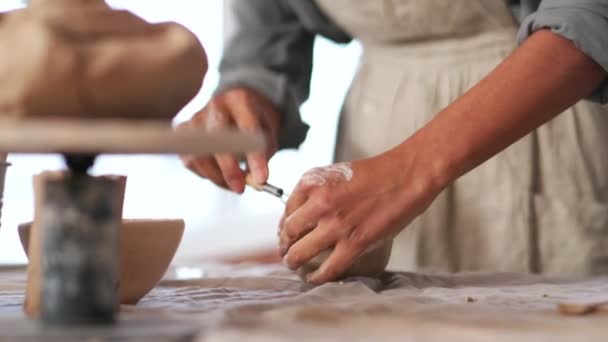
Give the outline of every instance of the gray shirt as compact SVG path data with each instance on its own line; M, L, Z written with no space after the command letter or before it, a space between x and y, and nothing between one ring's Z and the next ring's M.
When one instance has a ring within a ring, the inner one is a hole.
M281 132L278 145L283 148L295 148L305 139L308 127L300 118L299 106L308 98L312 66L314 36L320 35L340 43L350 42L352 38L325 16L312 0L225 0L225 41L224 52L220 65L220 81L216 93L235 86L247 86L259 92L271 100L282 113ZM517 17L523 19L517 39L522 42L537 30L546 28L574 42L577 47L608 71L608 0L509 0ZM608 102L608 81L593 93L592 99L604 103Z

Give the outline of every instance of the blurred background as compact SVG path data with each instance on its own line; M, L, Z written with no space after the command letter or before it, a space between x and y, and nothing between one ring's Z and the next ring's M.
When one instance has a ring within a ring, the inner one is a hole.
M186 231L175 261L185 263L200 260L216 260L256 254L276 247L276 230L283 208L283 203L269 195L248 190L241 197L216 188L208 182L197 178L184 168L178 158L173 156L101 156L93 169L93 174L122 174L128 177L124 214L125 218L183 218L186 222ZM281 151L271 162L271 182L289 191L294 187L302 173L314 166L326 165L332 161L337 119L341 104L357 64L360 48L357 44L337 45L319 37L316 42L314 68L310 100L302 108L304 119L311 127L307 139L299 150ZM206 104L218 80L217 67L221 55L222 41L222 0L193 1L189 0L112 0L107 2L114 7L127 9L152 22L175 21L185 25L197 35L207 51L210 67L203 87L197 96L176 118L176 123L187 119ZM31 221L33 212L32 176L44 170L55 170L63 167L63 162L58 156L26 155L9 155L10 168L7 173L0 229L0 264L25 264L26 259L18 239L17 228L18 223ZM8 11L24 6L22 0L0 0L0 11Z

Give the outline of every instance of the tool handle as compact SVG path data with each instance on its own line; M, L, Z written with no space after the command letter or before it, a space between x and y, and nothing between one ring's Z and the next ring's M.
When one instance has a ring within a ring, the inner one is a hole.
M283 189L277 187L273 185L266 183L261 185L256 182L253 178L251 174L247 174L246 177L246 184L258 191L265 192L266 192L276 197L281 198L283 197L284 193Z

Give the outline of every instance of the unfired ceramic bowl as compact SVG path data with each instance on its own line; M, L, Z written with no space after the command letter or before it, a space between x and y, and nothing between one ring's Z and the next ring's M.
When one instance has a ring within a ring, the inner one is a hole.
M169 220L138 219L134 220L123 220L120 238L120 304L135 304L142 298L161 280L172 260L180 243L184 230L184 220ZM19 225L18 229L20 240L26 255L28 255L29 239L31 228L31 222Z

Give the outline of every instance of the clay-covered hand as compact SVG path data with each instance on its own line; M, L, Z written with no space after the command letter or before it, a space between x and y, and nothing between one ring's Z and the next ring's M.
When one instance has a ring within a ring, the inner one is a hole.
M265 152L249 153L246 157L248 171L251 172L256 182L263 185L269 176L268 161L276 151L278 146L279 114L270 101L258 93L248 88L240 87L229 89L217 95L199 112L188 121L179 126L178 129L186 129L194 127L211 131L236 128L244 132L260 132L264 135L267 147ZM186 167L200 176L208 179L219 186L240 193L244 192L246 171L241 169L237 157L229 154L218 154L213 156L203 157L188 155L181 157Z
M313 169L304 174L289 200L279 226L280 252L289 268L295 271L310 262L318 255L332 251L317 270L307 275L306 280L315 285L335 280L344 275L359 257L374 250L391 239L417 216L425 210L439 193L443 186L434 181L431 170L415 162L417 153L408 153L400 149L395 149L374 158Z

